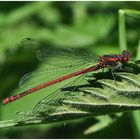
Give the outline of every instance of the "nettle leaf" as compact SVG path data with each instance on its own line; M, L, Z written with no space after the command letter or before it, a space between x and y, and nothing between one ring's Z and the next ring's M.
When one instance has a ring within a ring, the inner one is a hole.
M12 120L8 122L10 123L4 121L0 123L0 127L17 126L33 124L40 124L56 122L65 121L86 117L93 117L110 114L115 113L123 112L140 109L140 65L139 61L131 63L124 65L125 73L124 70L115 73L116 83L112 78L111 72L94 73L94 78L92 81L90 76L87 76L87 80L90 79L88 84L76 87L66 87L60 91L60 90L53 93L48 96L37 104L31 113L20 113L26 117L19 120Z

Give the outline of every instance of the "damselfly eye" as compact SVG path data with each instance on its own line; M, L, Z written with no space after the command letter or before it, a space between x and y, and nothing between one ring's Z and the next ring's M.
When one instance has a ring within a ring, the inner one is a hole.
M124 57L123 60L125 62L129 61L128 60L128 57Z

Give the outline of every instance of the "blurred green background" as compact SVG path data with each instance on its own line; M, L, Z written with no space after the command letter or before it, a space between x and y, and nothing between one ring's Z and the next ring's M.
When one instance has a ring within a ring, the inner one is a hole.
M38 67L40 63L35 57L34 53L22 48L21 40L24 38L29 37L62 45L66 47L85 49L86 50L99 55L119 52L119 44L118 21L118 9L133 9L138 10L140 7L140 2L96 2L91 2L0 2L0 82L0 94L1 99L8 96L14 92L14 90L18 89L18 82L21 77L28 72L35 71ZM137 134L135 134L137 128L133 125L134 121L131 113L127 113L122 117L120 118L112 124L98 132L87 135L83 133L86 129L95 123L94 118L76 120L69 123L61 123L38 125L14 128L0 129L0 138L140 138ZM0 107L0 116L1 120L20 118L16 113L18 111L31 111L31 110L35 104L32 100L33 99L37 101L41 100L45 95L34 95L30 97L9 105ZM128 48L135 57L138 44L140 27L140 20L130 17L126 17L126 27L127 31L126 35ZM138 119L135 123L140 123Z

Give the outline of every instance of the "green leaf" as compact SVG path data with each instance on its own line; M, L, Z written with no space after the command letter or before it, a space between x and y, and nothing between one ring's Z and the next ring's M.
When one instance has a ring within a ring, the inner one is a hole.
M70 89L73 87L65 87L63 90L49 94L47 94L46 98L40 101L35 107L32 112L33 113L22 113L22 115L27 116L23 119L17 120L13 120L13 126L18 126L30 124L40 124L49 123L53 122L66 121L83 117L99 116L109 114L134 110L140 109L140 76L139 72L140 68L139 66L139 62L137 60L137 64L133 63L130 63L124 66L126 70L133 72L134 73L122 72L118 72L115 74L117 79L117 85L110 77L108 72L102 73L98 73L94 74L95 77L97 81L93 81L89 83L91 84L85 85L80 86L74 90ZM11 126L11 122L5 125L4 126L5 122L1 122L1 127L4 127Z

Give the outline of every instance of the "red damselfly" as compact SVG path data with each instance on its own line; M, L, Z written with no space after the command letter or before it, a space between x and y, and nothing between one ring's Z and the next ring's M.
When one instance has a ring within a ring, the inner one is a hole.
M121 68L123 63L127 63L130 59L130 55L128 51L126 50L123 51L122 54L115 54L103 55L98 57L98 63L94 65L93 64L94 60L95 62L95 57L86 53L81 51L77 51L74 49L67 49L59 47L51 47L50 44L44 44L34 40L30 38L27 38L23 40L23 45L27 46L32 48L33 47L36 53L38 58L42 60L42 59L46 59L50 56L52 56L55 58L59 58L55 60L54 63L59 68L52 72L54 74L52 75L46 79L44 77L44 81L40 80L39 79L41 78L39 78L42 74L42 72L36 74L34 73L30 73L25 75L20 81L20 86L23 86L29 78L32 78L32 76L37 75L38 79L33 83L35 84L27 87L26 86L27 90L16 95L11 96L4 99L3 102L4 105L19 99L36 91L41 89L55 84L68 79L81 75L83 75L89 72L96 71L100 69L111 67L113 69L112 70ZM63 69L67 69L67 74L61 73L63 74L60 74L60 70L65 70ZM59 75L55 75L55 71L59 73ZM51 73L51 69L50 71L46 71L46 73ZM70 72L71 69L73 69L73 72ZM63 61L59 60L62 59Z

